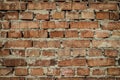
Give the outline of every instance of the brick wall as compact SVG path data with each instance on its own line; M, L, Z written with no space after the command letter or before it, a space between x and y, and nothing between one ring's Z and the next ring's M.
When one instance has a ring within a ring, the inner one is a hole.
M88 0L90 1L82 0L41 0L0 0L0 80L120 80L120 16L120 4L119 0L108 1L106 0Z

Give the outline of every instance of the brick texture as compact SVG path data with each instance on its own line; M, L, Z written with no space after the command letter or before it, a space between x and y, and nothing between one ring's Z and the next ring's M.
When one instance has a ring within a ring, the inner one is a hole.
M120 80L120 0L0 0L0 80Z

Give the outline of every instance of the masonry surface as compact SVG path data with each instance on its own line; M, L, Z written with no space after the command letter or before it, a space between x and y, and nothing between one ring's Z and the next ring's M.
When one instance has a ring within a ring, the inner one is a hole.
M120 80L120 2L117 0L110 1L104 0L89 0L91 1L83 0L27 0L0 0L0 80Z

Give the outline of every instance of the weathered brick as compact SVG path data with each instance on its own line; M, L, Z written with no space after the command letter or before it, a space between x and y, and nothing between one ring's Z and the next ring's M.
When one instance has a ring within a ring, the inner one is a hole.
M103 25L102 28L106 30L120 30L120 22L119 21L117 22L110 22Z
M70 22L70 28L76 28L85 29L89 29L98 28L98 22L88 22L82 21L84 22Z
M11 24L11 28L14 29L19 29L32 28L39 28L39 22L37 21L23 21L19 22L12 22Z
M98 49L89 49L88 51L88 55L91 57L98 56L102 56L102 50Z
M23 36L26 38L46 38L47 36L48 35L46 30L27 30L26 32L25 30Z
M18 76L24 76L28 75L28 71L27 68L15 68L15 75Z
M9 56L10 55L10 51L7 49L1 49L0 52L0 56Z
M17 59L3 59L2 64L4 66L12 67L17 66L26 66L27 64L25 60L23 59L19 59L21 58Z
M96 31L95 33L95 37L98 38L108 38L110 36L110 32L108 31Z
M55 56L55 53L57 53L53 50L46 50L42 51L42 56L48 57Z
M71 53L70 54L70 49L66 48L67 49L60 49L57 51L58 57L62 58L66 57L70 57Z
M16 48L14 47L21 48L32 47L32 42L29 40L11 40L13 41L8 41L5 43L5 47L8 48Z
M72 8L72 3L70 2L62 2L57 4L59 4L58 7L59 5L59 9L64 10L71 10Z
M90 70L87 68L78 68L77 71L77 75L82 76L86 76L90 74Z
M10 25L8 21L3 21L5 22L0 22L0 26L4 29L9 29L10 27Z
M118 51L117 50L107 49L105 51L105 56L110 57L117 57L118 55Z
M59 48L60 46L60 41L54 40L56 41L34 41L33 43L33 47L42 48Z
M24 19L22 20L26 19L24 20L29 20L33 19L33 13L31 12L21 12L20 15L20 19Z
M63 45L64 47L77 48L86 48L90 46L90 41L88 40L65 40L64 42L63 40Z
M80 3L74 2L72 5L72 9L75 10L83 10L87 8L87 3Z
M13 72L13 69L11 68L0 68L0 76L3 76L8 75L8 74Z
M70 54L74 57L85 56L86 56L86 50L84 49L72 49L72 54Z
M43 76L44 72L42 68L31 68L30 71L30 75L35 76Z
M49 14L47 13L37 13L35 17L37 20L48 20L49 18Z
M61 71L61 75L64 76L74 76L75 74L75 73L74 69L68 68L62 68Z
M66 15L66 19L79 19L79 13L77 12L67 12Z
M92 73L92 75L105 75L105 70L103 69L94 69Z
M21 38L22 37L22 33L19 31L14 31L16 30L12 31L9 31L8 33L8 37L11 38Z
M81 18L84 19L94 19L95 17L95 16L94 12L83 11L82 13L81 11Z
M118 20L120 17L118 12L110 12L110 19L113 20Z
M52 18L55 19L64 19L65 12L53 12L52 14Z
M31 57L38 57L40 55L40 51L36 49L37 50L33 49L28 49L26 52L26 56Z
M84 59L68 59L64 60L60 60L58 63L58 66L64 67L71 66L85 66L86 64L86 60Z
M46 28L44 29L49 28L51 29L52 28L68 28L69 27L67 22L62 21L58 22L50 21L43 21L41 25L41 28Z
M88 59L88 66L114 66L115 64L115 59L111 58L96 58L94 59Z
M5 19L8 20L18 20L19 16L18 12L8 12L6 13L5 14Z
M50 34L50 38L60 38L64 37L64 31L51 31Z
M25 57L25 50L15 49L14 49L11 51L12 55L16 56L20 56Z
M91 3L90 6L91 9L98 10L117 10L118 8L117 3Z

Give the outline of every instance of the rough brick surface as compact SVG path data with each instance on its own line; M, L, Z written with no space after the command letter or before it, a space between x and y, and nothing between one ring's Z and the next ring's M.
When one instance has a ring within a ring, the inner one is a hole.
M120 80L120 0L0 0L0 80Z

